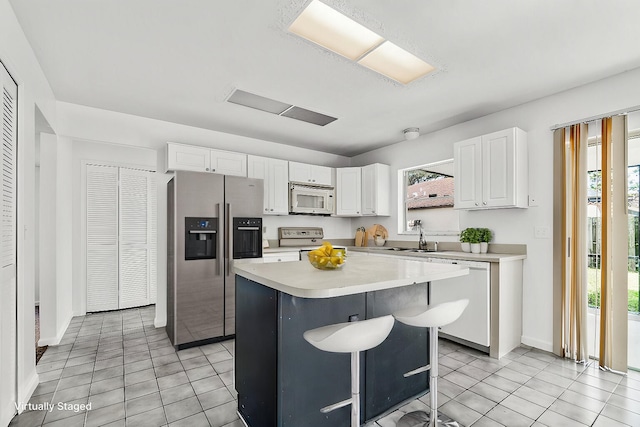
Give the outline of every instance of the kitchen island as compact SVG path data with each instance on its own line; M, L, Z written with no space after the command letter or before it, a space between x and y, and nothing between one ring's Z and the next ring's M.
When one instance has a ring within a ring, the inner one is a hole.
M238 411L249 427L321 426L348 427L350 422L349 406L324 414L319 409L350 397L350 358L348 354L326 353L315 348L302 339L304 331L329 324L383 316L407 306L428 303L430 290L439 280L468 274L468 269L456 265L434 264L391 258L353 257L339 270L317 270L306 261L265 264L236 265L236 313L235 386L238 393ZM362 420L371 420L428 390L427 372L404 379L403 374L428 363L428 334L426 329L410 327L396 322L390 335L380 346L363 353L361 366Z

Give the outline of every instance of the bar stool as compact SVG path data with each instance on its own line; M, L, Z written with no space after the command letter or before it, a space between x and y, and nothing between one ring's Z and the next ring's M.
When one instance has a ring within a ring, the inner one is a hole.
M323 351L339 353L351 353L351 398L339 402L320 409L323 414L351 404L351 427L360 427L360 352L376 347L386 339L392 329L394 322L393 316L388 315L381 317L359 321L334 324L306 331L303 335L306 340L315 347Z
M397 321L412 326L429 328L429 360L430 364L406 373L403 377L408 377L425 371L430 370L430 415L423 411L416 411L406 414L398 420L397 427L411 427L418 426L423 427L440 425L447 426L459 426L458 423L445 415L438 417L437 404L438 354L438 328L451 323L458 319L469 303L468 298L455 301L443 303L430 307L419 306L402 309L393 314Z

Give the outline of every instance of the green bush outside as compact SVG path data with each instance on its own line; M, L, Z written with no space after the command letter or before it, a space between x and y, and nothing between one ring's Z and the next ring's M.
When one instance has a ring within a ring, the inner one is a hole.
M588 305L591 307L600 307L600 289L597 285L600 277L600 269L588 268ZM639 304L638 273L636 272L628 272L628 311L634 313L638 313L640 310Z

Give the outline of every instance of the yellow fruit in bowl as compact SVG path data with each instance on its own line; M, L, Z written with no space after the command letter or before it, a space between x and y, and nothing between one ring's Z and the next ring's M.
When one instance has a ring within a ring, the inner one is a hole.
M322 269L336 269L342 267L344 264L346 255L344 249L334 249L330 242L323 242L322 246L309 252L308 257L310 262L315 268Z

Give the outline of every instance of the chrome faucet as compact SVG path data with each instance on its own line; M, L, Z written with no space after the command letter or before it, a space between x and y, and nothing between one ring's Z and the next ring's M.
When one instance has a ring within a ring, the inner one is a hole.
M418 249L426 250L427 248L427 243L423 235L423 230L421 222L421 220L414 220L414 227L417 227L419 231L419 236Z

